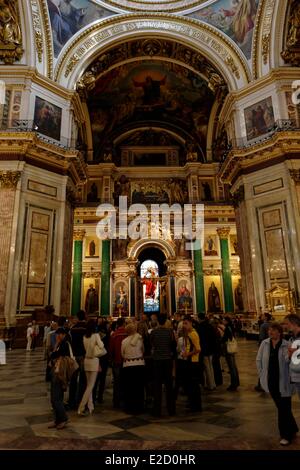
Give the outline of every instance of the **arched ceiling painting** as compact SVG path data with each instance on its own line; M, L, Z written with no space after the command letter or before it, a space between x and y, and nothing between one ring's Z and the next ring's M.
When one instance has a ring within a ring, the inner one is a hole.
M244 53L248 60L251 58L251 54L252 38L259 1L260 0L219 0L219 1L205 8L196 11L187 16L206 22L221 30L234 41L235 41L240 48Z
M140 60L119 67L105 74L98 79L95 87L89 95L88 104L94 141L94 160L101 157L101 144L109 146L112 130L116 136L119 127L120 132L124 132L124 126L128 128L143 126L158 126L162 128L176 128L185 130L201 148L205 155L208 122L214 99L214 95L208 87L207 82L191 71L183 67L169 62Z
M248 60L251 58L251 52L252 38L259 0L218 0L205 7L200 3L199 8L190 13L180 13L194 19L203 21L214 26L230 37L240 48L244 53ZM104 19L117 14L117 12L110 9L111 3L107 2L104 8L105 1L99 2L96 0L47 0L49 13L52 27L55 58L57 57L65 44L73 35L93 22ZM155 11L154 7L151 11Z

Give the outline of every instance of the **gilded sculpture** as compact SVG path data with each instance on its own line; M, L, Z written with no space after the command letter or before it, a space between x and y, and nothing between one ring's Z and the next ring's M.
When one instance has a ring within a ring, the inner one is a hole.
M281 54L285 62L290 63L294 66L300 66L300 4L298 0L293 0L291 3L289 12L288 27L286 42L286 46L285 50Z
M0 60L2 60L7 64L11 64L15 61L20 59L23 53L22 47L21 46L22 42L22 38L19 19L17 9L16 2L12 0L0 0Z

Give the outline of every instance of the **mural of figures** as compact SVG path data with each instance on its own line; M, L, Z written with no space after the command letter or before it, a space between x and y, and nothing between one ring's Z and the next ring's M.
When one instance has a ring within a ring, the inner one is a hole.
M190 290L188 287L188 282L186 281L182 281L179 283L178 294L178 309L180 310L184 310L186 311L192 309L192 299Z
M222 31L235 41L244 53L248 60L251 58L251 50L253 33L259 0L219 0L219 1L207 7L192 13L188 16L201 20L214 26Z
M205 240L205 247L204 252L205 256L218 256L217 243L217 236L215 235L208 235Z
M89 288L86 295L85 306L85 310L87 314L92 314L99 311L99 306L98 293L95 288L93 284L90 284Z
M250 140L259 136L266 134L273 127L275 123L272 100L271 96L245 109L244 112L246 127L247 136L247 140Z
M34 118L34 123L37 127L37 131L42 134L58 141L60 140L61 132L62 109L47 101L41 98L36 97L35 105Z
M243 297L242 292L242 288L241 279L239 279L238 284L235 289L234 292L234 297L236 306L238 311L242 312L244 309Z
M90 0L47 0L50 19L52 28L54 51L55 57L57 57L65 44L73 35L86 26L95 21L101 19L114 15L115 13L103 7L95 5L95 3Z
M94 143L94 159L100 159L102 155L102 148L105 144L105 138L110 139L110 133L122 125L147 120L158 121L178 126L186 131L197 139L198 148L202 151L201 156L205 155L208 121L215 94L208 88L207 82L192 72L176 64L159 61L147 61L140 60L121 66L102 75L97 80L94 88L89 95L88 103L91 119Z
M208 295L208 312L212 312L212 313L216 312L220 312L221 308L220 295L218 290L214 282L212 282L210 288L209 286Z

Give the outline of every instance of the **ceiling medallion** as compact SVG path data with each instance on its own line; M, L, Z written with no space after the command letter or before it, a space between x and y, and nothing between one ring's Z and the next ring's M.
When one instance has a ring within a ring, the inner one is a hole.
M199 6L203 3L207 3L207 0L104 0L108 5L121 8L122 10L137 11L165 12L170 12L181 11L189 9L193 7Z

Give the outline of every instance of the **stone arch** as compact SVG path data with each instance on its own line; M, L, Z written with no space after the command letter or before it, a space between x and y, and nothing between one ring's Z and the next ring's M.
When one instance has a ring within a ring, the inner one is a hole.
M146 248L151 248L149 247L157 248L162 250L167 260L176 259L176 254L174 245L172 241L170 241L159 239L155 240L149 239L141 239L139 240L130 242L127 252L128 258L131 260L137 260L140 253Z
M196 20L179 17L169 14L157 14L151 13L145 18L139 14L121 15L92 25L76 35L64 48L57 63L55 70L55 80L61 85L72 90L82 74L99 53L114 45L136 38L152 37L175 40L184 45L196 48L201 53L222 73L230 91L237 90L247 85L251 79L251 74L248 63L242 53L234 42L215 28L205 23Z

